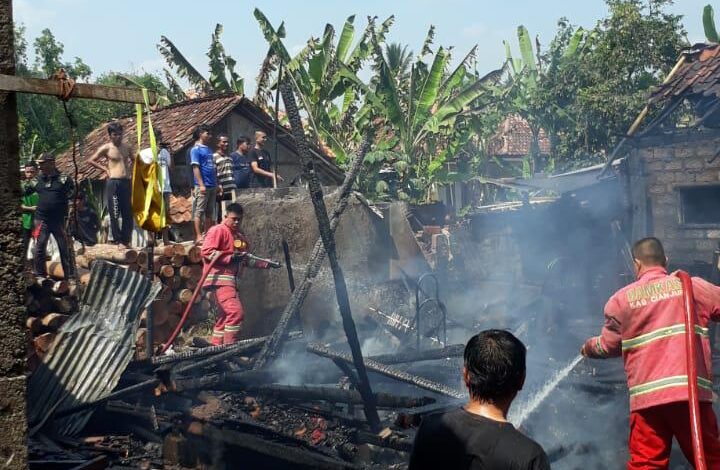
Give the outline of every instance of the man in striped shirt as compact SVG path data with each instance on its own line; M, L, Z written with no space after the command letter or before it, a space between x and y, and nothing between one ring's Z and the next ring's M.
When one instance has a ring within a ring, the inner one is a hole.
M232 200L232 191L236 189L236 186L233 173L233 161L228 153L229 139L226 134L220 134L218 137L216 152L214 154L214 159L217 173L219 188L219 193L222 197L222 200Z
M637 280L614 294L604 307L605 323L600 335L587 340L580 351L585 357L596 358L623 357L630 395L630 425L628 469L664 469L668 467L672 441L674 436L688 461L693 463L693 449L690 430L686 362L683 287L678 277L667 273L667 260L661 241L651 237L637 241L632 250ZM705 455L708 469L720 469L720 438L716 419L712 407L712 370L708 323L720 320L720 288L700 278L693 277L692 282L697 318L694 328L697 338L697 378Z

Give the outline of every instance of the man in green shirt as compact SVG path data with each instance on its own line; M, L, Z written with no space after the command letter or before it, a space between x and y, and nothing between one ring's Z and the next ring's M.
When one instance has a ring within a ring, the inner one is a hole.
M23 258L27 258L27 251L30 239L32 236L34 216L39 197L36 192L31 192L33 193L21 197L22 224L23 244ZM24 180L23 184L30 182L37 176L38 170L37 165L34 161L30 161L24 165Z

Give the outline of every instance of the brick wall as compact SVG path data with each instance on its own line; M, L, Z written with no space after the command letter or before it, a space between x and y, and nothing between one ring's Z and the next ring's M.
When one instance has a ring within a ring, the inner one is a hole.
M640 141L637 149L633 151L631 158L639 157L643 160L647 195L649 203L650 221L649 233L663 241L671 263L682 264L691 264L696 261L711 263L714 251L720 240L720 225L696 226L682 225L680 214L680 187L696 185L720 184L720 157L709 163L708 162L720 148L720 132L715 131L697 132L684 132L660 137L656 136Z

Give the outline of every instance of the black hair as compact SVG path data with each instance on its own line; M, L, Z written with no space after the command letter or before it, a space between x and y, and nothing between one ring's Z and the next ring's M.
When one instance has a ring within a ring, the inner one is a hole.
M251 143L251 139L248 137L244 135L242 135L238 137L236 141L236 147L237 147L243 143L247 143L248 145Z
M31 161L26 162L24 166L26 168L30 167L33 168L37 169L38 167L37 163L33 160L29 160Z
M212 132L211 127L207 124L201 124L196 127L196 128L193 133L193 138L197 140L198 139L199 139L200 134L207 131L208 132Z
M469 382L468 386L470 395L475 400L494 403L499 400L512 399L522 387L524 380L526 368L526 348L521 341L508 331L495 329L489 329L481 332L470 339L467 344L464 351L464 364L468 374Z
M632 249L632 257L640 261L645 265L652 266L665 266L667 261L663 246L660 240L654 237L646 237L635 242Z
M219 135L218 133L217 139L218 141L223 138L228 139L229 142L229 138L227 134L225 133L220 133Z
M109 135L113 133L122 134L123 130L123 127L121 123L117 121L112 121L114 122L109 123L107 127L108 136Z
M238 215L242 216L244 212L242 205L234 202L229 204L226 207L226 213L234 213Z

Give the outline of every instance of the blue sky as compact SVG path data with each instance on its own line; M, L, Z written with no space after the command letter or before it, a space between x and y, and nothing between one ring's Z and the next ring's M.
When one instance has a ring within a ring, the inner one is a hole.
M553 37L558 19L565 15L573 24L590 27L607 12L604 0L507 0L503 2L484 0L401 0L330 1L326 0L290 1L286 0L258 0L254 2L222 0L187 1L183 0L13 0L15 22L25 24L29 43L43 28L49 28L65 46L65 60L79 56L91 67L95 75L109 71L161 71L164 63L156 47L161 34L169 37L202 73L207 71L206 52L214 26L218 22L224 25L223 44L238 63L237 70L246 80L246 92L252 92L256 75L267 49L267 45L252 14L254 8L259 7L276 27L285 19L287 34L286 45L297 52L311 35L321 36L325 23L330 22L339 31L347 15L356 14L356 35L361 33L368 15L378 16L381 20L392 14L397 18L388 39L409 44L416 53L431 23L436 26L436 45L455 46L455 57L461 57L475 44L479 44L478 67L481 73L496 68L504 59L503 38L515 43L516 27L522 23L545 44ZM706 0L679 0L670 10L684 16L684 24L691 42L703 40L701 13Z

